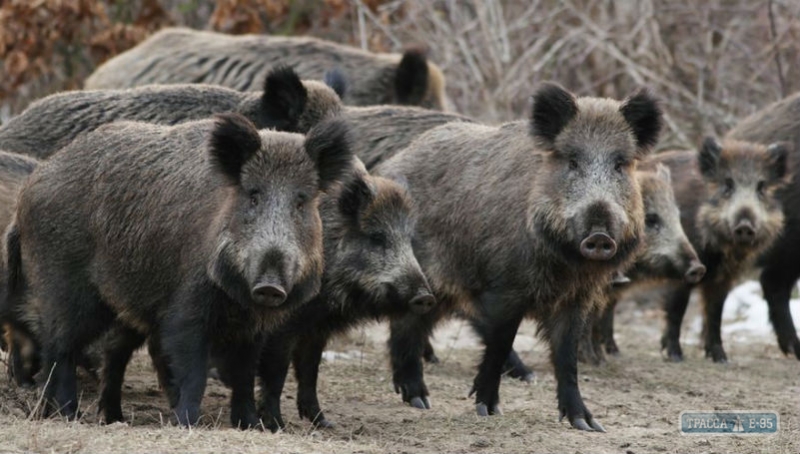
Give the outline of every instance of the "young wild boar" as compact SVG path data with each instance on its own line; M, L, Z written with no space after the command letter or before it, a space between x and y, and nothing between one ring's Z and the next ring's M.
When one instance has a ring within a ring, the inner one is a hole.
M613 272L634 259L644 231L644 214L639 187L634 176L636 162L648 154L658 137L663 117L656 101L647 91L640 91L623 102L594 98L577 98L556 84L546 84L535 93L530 122L515 122L496 127L454 123L438 127L417 138L409 147L375 169L378 175L407 180L417 220L413 250L430 282L438 303L429 314L393 321L390 343L395 385L405 401L426 400L428 393L422 378L421 358L427 336L438 319L457 310L481 327L486 348L473 388L478 415L499 414L499 386L502 369L522 318L530 315L538 321L540 334L549 342L557 383L558 412L581 430L603 430L583 403L577 380L577 347L584 318L610 280Z
M215 120L197 121L171 127L131 122L118 122L81 136L34 171L21 192L15 220L6 235L9 293L16 310L40 315L43 368L51 373L44 395L49 408L72 418L77 414L76 355L112 325L124 327L130 336L150 337L159 347L169 378L171 407L182 425L196 424L206 381L208 354L222 357L229 365L232 386L231 419L235 427L255 427L258 423L253 392L256 362L261 336L318 292L322 271L322 229L317 206L319 194L350 168L351 154L346 145L346 127L336 120L316 126L307 136L256 130L253 124L238 114L222 114Z
M105 62L86 80L85 89L126 88L150 84L203 83L219 85L243 91L258 89L259 82L270 69L277 65L287 65L295 69L301 77L321 80L330 69L340 71L351 83L344 98L345 104L358 105L399 104L420 106L437 110L444 109L444 76L436 65L428 61L423 51L410 50L402 54L377 54L317 38L258 35L233 36L207 31L200 31L183 28L167 28L156 33L135 47Z
M776 195L782 204L785 222L783 232L766 252L759 257L757 263L761 268L760 284L769 307L769 316L776 333L780 349L787 355L794 355L800 360L800 342L791 316L789 304L792 292L800 275L800 263L797 252L800 248L800 170L800 100L800 92L785 99L772 104L740 121L725 137L729 139L768 144L780 141L784 141L793 145L790 167L791 181L787 186L777 191Z
M0 148L17 153L25 154L44 159L68 144L81 133L88 132L113 121L130 120L169 125L208 118L217 113L238 112L254 123L258 129L272 128L284 131L305 133L322 120L338 115L342 105L336 93L322 82L302 81L290 68L277 68L258 81L263 81L263 93L244 93L221 87L206 85L152 86L123 90L72 91L52 95L37 101L19 115L0 127Z
M642 249L633 265L625 271L624 275L636 285L653 280L683 280L691 284L699 282L705 274L705 268L685 234L681 224L680 213L675 198L669 169L661 164L642 163L635 174L641 190L645 215L645 231ZM613 285L606 288L606 303L591 313L581 343L580 359L598 365L604 358L604 353L617 355L619 351L613 337L613 322L614 310L623 287Z
M769 247L780 234L784 223L782 208L776 192L788 183L787 167L789 150L785 144L778 143L768 146L727 140L721 144L712 138L706 138L698 153L688 151L660 153L653 160L671 167L676 200L681 212L681 222L688 237L708 272L699 285L703 299L705 324L705 354L716 362L726 362L727 358L722 345L720 328L724 301L733 284L763 251ZM672 361L680 361L683 357L679 341L680 329L693 285L687 282L682 283L675 282L664 290L668 325L662 339L662 347Z

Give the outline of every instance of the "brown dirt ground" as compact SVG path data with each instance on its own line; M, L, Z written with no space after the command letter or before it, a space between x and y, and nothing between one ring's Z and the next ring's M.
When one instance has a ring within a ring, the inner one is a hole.
M680 364L665 363L657 348L662 313L627 302L619 307L617 340L624 354L601 367L580 366L581 388L587 405L608 430L608 434L580 432L557 420L554 376L544 348L534 340L535 328L529 323L523 324L517 344L523 358L538 372L536 382L528 384L505 378L501 388L504 416L481 418L474 415L472 400L466 397L481 351L462 322L452 322L436 335L440 364L426 366L426 378L432 395L433 409L425 412L402 405L398 396L393 393L384 345L385 327L370 327L333 343L330 350L346 354L322 364L319 396L329 418L337 423L336 429L317 431L298 419L294 404L294 383L288 382L283 407L289 427L281 434L229 429L226 388L211 380L204 401L205 423L197 429L182 429L166 424L168 410L165 399L159 392L146 355L140 351L129 370L122 407L132 424L99 425L96 416L96 385L84 378L82 405L85 415L81 422L31 420L26 416L37 403L37 392L17 389L0 376L0 452L299 452L415 453L422 452L528 452L611 453L692 452L715 453L800 453L800 363L783 356L772 339L744 343L726 342L731 363L722 367L705 360L699 347L684 344L687 360ZM680 436L677 424L681 410L762 409L780 411L780 432L771 436Z

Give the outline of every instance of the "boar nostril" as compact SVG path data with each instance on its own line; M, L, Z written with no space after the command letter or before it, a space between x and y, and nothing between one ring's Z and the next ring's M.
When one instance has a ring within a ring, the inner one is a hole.
M704 276L706 272L706 267L702 264L695 262L688 270L685 275L685 280L690 283L698 283Z
M263 283L258 283L252 290L252 295L257 304L262 304L267 306L276 307L282 304L286 300L287 294L283 287L279 284Z
M753 241L755 237L755 231L752 225L749 221L742 221L735 227L734 232L734 236L737 242L744 243L749 243Z
M411 311L418 314L423 314L429 312L435 305L436 301L433 295L427 294L422 294L424 295L419 295L413 298L409 303Z
M609 260L616 254L617 250L616 242L607 234L602 232L594 232L583 240L580 245L580 251L583 256L591 260Z

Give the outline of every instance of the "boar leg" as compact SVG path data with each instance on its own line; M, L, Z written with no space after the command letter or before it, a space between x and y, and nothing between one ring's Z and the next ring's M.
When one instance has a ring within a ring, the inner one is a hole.
M294 351L293 364L298 385L297 394L297 404L300 416L309 420L317 427L326 428L331 428L335 426L326 419L319 405L317 390L319 368L323 352L327 342L327 337L319 333L300 339Z
M703 283L701 288L703 297L705 321L705 347L706 357L712 358L714 362L721 363L727 363L727 358L722 345L721 332L722 313L725 300L729 292L731 285L727 282L717 282L709 281Z
M551 352L551 360L554 366L557 383L557 396L560 419L567 417L573 427L581 430L606 432L597 420L596 422L584 403L578 386L577 365L578 344L584 322L579 305L560 308L541 325L549 341Z
M170 373L168 361L163 352L159 336L150 336L147 341L148 352L151 358L152 363L157 375L158 384L160 389L164 391L167 395L170 406L172 408L176 407L178 402L178 395L177 388L173 385L173 381Z
M596 324L595 329L598 341L598 347L605 347L605 353L614 356L618 356L620 351L614 339L614 317L615 307L617 303L617 299L612 297Z
M115 315L102 301L94 288L88 286L72 285L65 287L60 284L67 283L74 284L76 276L67 276L59 278L61 273L54 272L44 288L36 293L42 297L43 357L44 372L47 382L44 394L47 405L45 409L46 414L58 413L69 419L79 418L76 367L80 352L91 342L101 335L106 328L113 323Z
M77 400L77 383L75 355L53 345L46 347L45 356L45 373L49 374L44 392L46 404L45 411L45 416L56 414L63 416L70 420L76 419L78 415Z
M162 338L157 340L163 353L163 359L167 365L171 382L167 389L173 388L175 404L172 408L180 425L186 426L195 425L200 417L200 406L206 385L209 345L204 321L205 315L198 308L203 306L198 303L201 298L190 299L186 298L179 301L169 309L159 333Z
M267 337L262 348L259 363L259 376L261 383L261 395L260 410L262 421L270 431L275 432L285 427L281 412L280 401L290 363L291 353L295 346L294 340L286 333L281 332Z
M789 305L791 294L798 276L785 273L770 267L766 267L762 272L760 281L765 298L769 306L769 315L777 336L780 349L785 354L789 355L793 354L800 360L800 341L797 336Z
M425 347L423 352L423 356L424 360L428 363L434 364L438 364L440 361L438 357L436 356L435 352L429 337L426 341Z
M422 354L428 339L437 319L435 315L429 313L424 315L410 314L392 320L390 324L390 337L389 342L391 361L393 372L393 382L396 393L401 393L403 401L416 408L425 409L430 409L429 394L423 376Z
M599 316L599 310L594 309L587 315L587 319L583 326L578 345L578 361L596 366L600 365L601 361L600 357L597 354L594 343L595 337L594 325L595 325Z
M103 351L103 366L101 370L101 395L98 410L103 412L105 423L120 422L124 420L121 407L121 394L125 371L132 355L145 341L145 336L133 329L116 324L106 339L106 344Z
M527 383L531 382L534 377L534 372L527 366L524 363L512 346L512 348L502 368L503 374L518 379ZM472 321L471 322L472 326L484 342L484 344L487 334L485 325Z
M684 317L692 290L692 287L682 284L671 284L665 290L665 306L667 322L665 330L661 340L661 344L662 350L666 350L668 359L674 362L678 362L683 360L682 350L680 344L680 334L682 321Z
M262 343L259 338L258 342L229 342L223 346L218 357L221 370L226 371L225 377L231 389L231 423L233 427L241 429L252 429L261 427L256 409L254 392L256 368L259 358L259 354Z
M470 395L475 394L476 398L476 410L479 417L503 413L499 407L499 388L504 364L513 348L513 342L522 319L522 315L510 314L500 319L496 317L492 320L479 321L475 322L484 325L479 330L484 333L483 339L485 346L484 354L476 377Z

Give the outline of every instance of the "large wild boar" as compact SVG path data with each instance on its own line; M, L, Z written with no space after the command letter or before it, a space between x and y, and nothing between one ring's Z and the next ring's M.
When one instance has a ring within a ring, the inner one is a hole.
M794 355L800 360L800 342L791 316L789 304L792 292L800 275L800 260L797 252L800 248L800 92L785 99L769 105L739 122L725 137L729 139L768 144L783 141L793 145L790 163L791 183L777 192L777 197L782 201L785 225L783 232L766 252L760 256L757 262L761 269L760 281L765 298L769 306L769 316L776 333L780 349L787 355Z
M56 410L70 418L77 416L76 356L110 327L127 331L127 339L148 337L157 345L168 376L170 405L181 425L197 423L210 354L226 359L232 382L231 419L234 427L258 426L253 390L257 357L262 336L318 292L322 271L322 231L318 208L319 195L351 167L351 154L346 144L346 127L337 120L316 126L306 138L295 134L256 130L253 124L239 114L224 114L215 119L170 126L118 121L81 136L34 171L21 192L15 220L6 233L8 292L15 311L37 313L44 369L52 372L44 394L49 412Z
M220 85L239 90L256 90L265 74L276 65L287 65L292 67L304 78L321 80L328 71L335 70L341 72L350 83L344 98L345 104L360 105L399 104L420 106L437 110L444 109L444 77L440 69L427 59L424 52L412 49L402 54L377 54L317 38L258 35L232 36L214 32L193 30L185 28L167 28L156 33L135 47L114 57L102 65L86 80L85 88L92 89L126 88L150 84L203 83Z
M784 225L784 216L777 192L789 182L788 169L788 149L786 144L778 143L768 146L729 140L720 144L714 138L706 138L698 152L682 151L662 153L654 157L655 161L669 166L672 171L675 196L680 209L683 228L707 270L707 274L699 285L703 301L706 356L717 362L727 362L721 339L721 321L724 302L733 284L752 265L756 258L778 238ZM673 282L664 291L668 325L662 338L662 347L672 361L681 361L683 356L679 341L681 324L694 286L690 283Z
M259 80L263 85L263 93L245 93L222 87L206 85L153 86L132 89L72 91L52 95L37 101L0 128L0 148L13 152L30 155L42 160L67 145L80 134L91 131L106 123L127 120L169 125L209 118L217 113L234 112L242 114L255 124L258 129L272 128L284 131L305 133L320 121L340 114L341 103L336 93L322 82L301 80L293 70L284 67L275 69Z
M578 98L555 84L546 84L534 94L531 119L493 127L456 122L436 128L417 138L410 146L375 169L378 175L406 180L418 220L413 248L439 303L428 315L408 317L393 322L390 343L395 387L407 402L427 399L428 392L422 378L421 358L428 334L439 319L457 310L481 327L486 347L473 388L478 415L499 414L499 388L501 373L522 318L530 316L537 320L541 334L549 343L556 376L559 413L581 430L604 430L583 403L577 380L577 349L584 318L608 283L614 271L630 263L636 256L644 231L644 213L640 191L634 175L637 161L648 155L659 135L663 116L657 102L647 91L639 91L623 102L608 99Z

